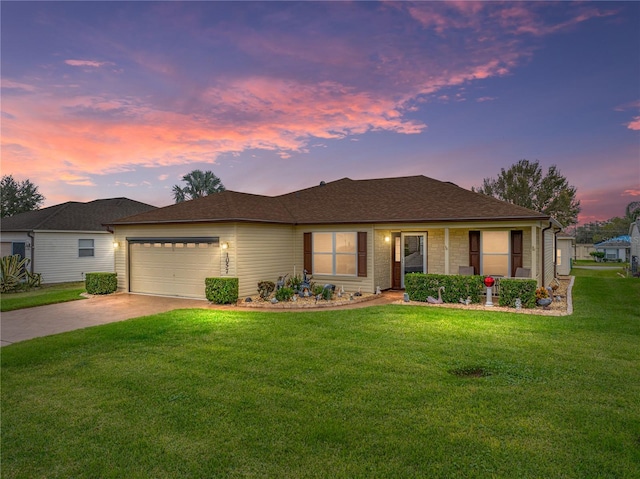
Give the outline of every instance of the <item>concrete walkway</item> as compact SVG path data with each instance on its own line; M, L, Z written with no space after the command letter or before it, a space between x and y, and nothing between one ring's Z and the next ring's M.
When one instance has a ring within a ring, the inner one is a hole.
M3 346L30 339L138 317L151 315L173 310L191 308L218 310L259 311L271 311L267 309L258 310L238 307L234 305L214 305L205 300L188 299L120 293L110 295L94 296L88 299L5 312L0 314L0 346ZM390 303L398 299L398 292L389 292L373 300L354 305L317 309L323 311L334 309L349 309ZM296 309L276 310L283 312L301 311ZM315 310L306 308L305 312Z

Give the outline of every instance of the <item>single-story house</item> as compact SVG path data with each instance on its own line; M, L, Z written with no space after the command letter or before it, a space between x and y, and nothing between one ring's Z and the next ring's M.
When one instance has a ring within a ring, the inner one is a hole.
M555 237L562 227L550 216L423 176L359 180L346 178L278 196L265 196L228 191L158 209L113 222L117 247L115 258L119 289L127 292L204 298L204 278L209 277L238 277L241 297L256 294L258 281L274 281L282 274L299 275L306 269L317 284L331 283L348 291L374 292L378 289L403 289L406 272L458 274L462 267L473 267L474 274L514 277L517 268L523 268L542 285L551 282L555 273Z
M564 233L559 233L556 238L557 242L556 255L556 275L570 275L572 264L572 258L574 251L574 244L575 238L571 235Z
M596 251L605 253L604 259L607 261L619 261L623 262L628 261L630 257L631 239L629 235L622 235L594 244L594 246Z
M149 211L157 207L126 198L112 198L86 202L69 202L4 218L1 223L0 240L1 256L17 254L24 258L31 260L28 269L33 273L41 273L43 283L52 283L82 281L86 272L114 272L114 250L113 231L104 225L119 218Z
M635 273L637 270L640 263L640 216L635 222L631 223L629 231L630 245L631 265L637 269L633 272Z

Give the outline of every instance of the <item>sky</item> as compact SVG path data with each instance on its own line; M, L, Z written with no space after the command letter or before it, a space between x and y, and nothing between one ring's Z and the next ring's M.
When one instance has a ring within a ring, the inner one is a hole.
M342 178L359 179L423 175L470 189L522 159L539 162L545 171L554 164L576 189L581 205L580 223L624 215L626 204L640 200L640 2L186 2L1 2L1 174L32 181L46 198L45 205L122 196L158 206L173 204L172 185L183 185L182 176L195 169L212 170L229 190L275 196Z

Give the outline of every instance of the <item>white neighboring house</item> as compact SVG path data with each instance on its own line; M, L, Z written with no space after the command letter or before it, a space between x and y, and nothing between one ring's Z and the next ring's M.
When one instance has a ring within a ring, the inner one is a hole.
M630 241L631 239L629 235L623 235L603 241L594 245L596 251L605 253L604 261L613 261L624 262L630 260Z
M556 238L556 273L559 275L569 275L571 271L573 251L574 251L574 244L575 238L569 234L559 233Z
M149 211L157 207L126 198L112 198L91 201L86 203L76 202L69 202L4 218L0 224L0 249L1 256L16 254L31 260L28 267L30 272L42 274L42 283L51 283L83 281L87 272L114 272L114 250L113 233L105 224L124 217Z
M640 216L635 222L631 223L629 232L630 242L630 246L631 264L634 274L640 267Z

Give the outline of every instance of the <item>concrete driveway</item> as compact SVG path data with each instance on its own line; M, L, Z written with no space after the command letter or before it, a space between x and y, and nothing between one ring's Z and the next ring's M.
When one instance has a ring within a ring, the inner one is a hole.
M0 313L0 345L6 345L25 340L108 323L159 313L176 309L192 308L213 309L224 309L225 307L214 305L205 300L186 299L128 294L123 293L101 296L94 296L87 299Z
M242 308L235 305L221 305L211 304L206 300L188 299L120 293L93 296L88 299L5 312L0 314L0 347L29 339L130 319L178 309L194 308L216 310L260 311L255 309ZM359 308L390 303L402 297L402 292L384 292L380 297L364 302L351 305L316 309L322 311ZM295 309L281 309L276 312L290 312L301 311ZM315 309L307 309L304 311L312 311Z

